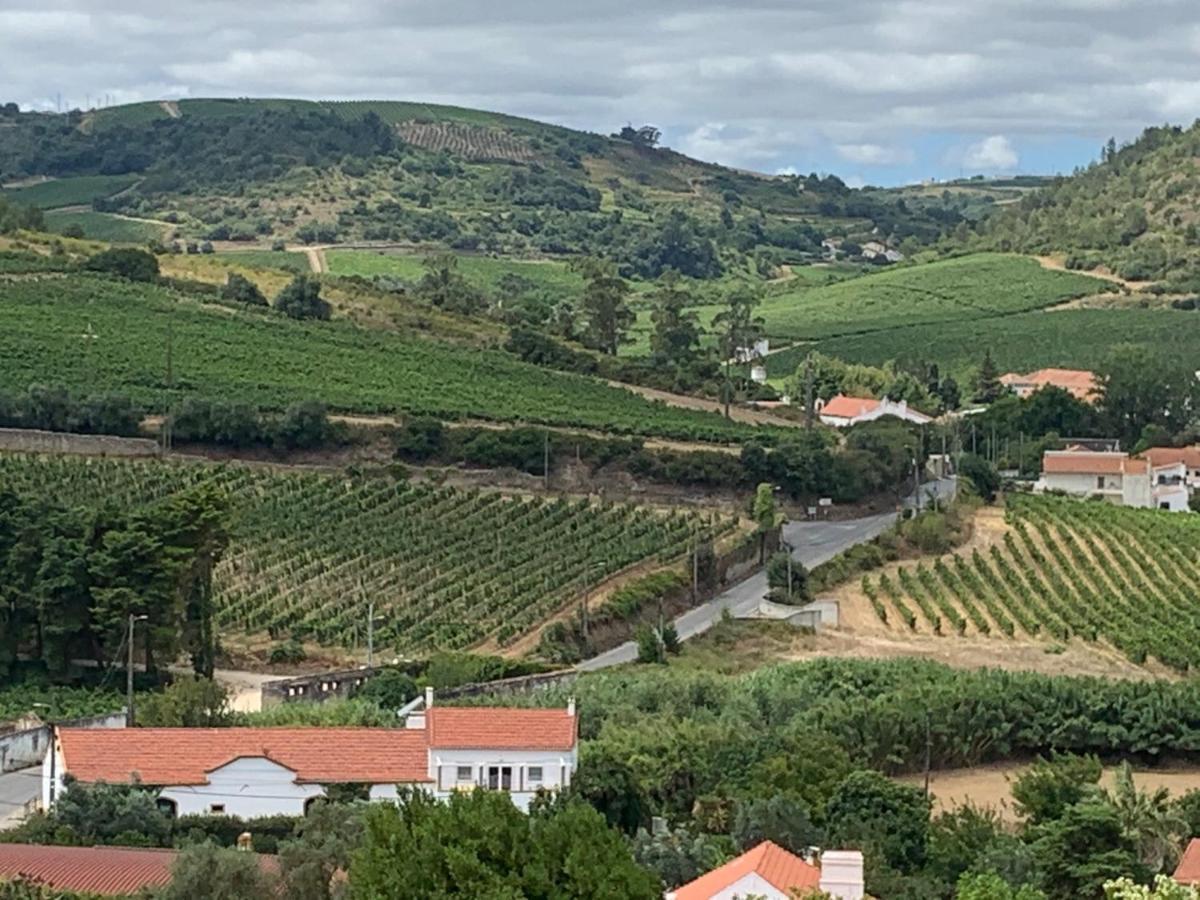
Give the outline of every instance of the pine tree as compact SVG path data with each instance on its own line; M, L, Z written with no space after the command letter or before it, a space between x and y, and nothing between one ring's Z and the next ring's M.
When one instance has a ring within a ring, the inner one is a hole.
M999 373L991 354L990 349L988 349L980 366L976 381L976 387L975 400L984 403L992 403L1002 395L1004 389L999 377Z

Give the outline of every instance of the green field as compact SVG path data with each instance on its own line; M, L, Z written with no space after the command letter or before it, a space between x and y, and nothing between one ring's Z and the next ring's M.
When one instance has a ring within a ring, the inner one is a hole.
M278 269L299 274L310 274L312 270L306 255L298 252L265 250L235 250L216 253L217 257L230 263L255 268Z
M144 243L151 240L163 238L168 226L122 218L118 216L89 210L76 212L60 211L50 211L45 214L45 223L48 230L61 233L70 226L78 226L82 228L84 236L89 239L118 243Z
M45 721L78 718L122 710L125 706L124 696L114 689L106 690L52 686L18 685L0 688L0 724L28 715L36 715Z
M619 355L632 357L649 355L650 351L650 338L653 331L652 313L651 309L637 309L635 322L630 332L631 342L620 347ZM728 307L718 304L702 304L691 308L698 314L700 327L705 331L701 338L701 347L716 346L717 337L712 333L712 319Z
M1108 289L1107 283L1079 274L1045 270L1033 259L1013 255L977 254L920 265L900 266L874 274L823 287L770 294L759 311L771 336L798 339L820 339L913 325L998 316L1048 307L1076 297Z
M1186 514L1114 507L1103 503L1016 495L1009 499L1008 517L1014 529L985 552L975 550L969 557L957 554L898 570L895 576L863 580L878 617L893 628L950 636L969 632L1004 637L1025 636L1060 641L1074 637L1111 644L1140 665L1150 656L1183 673L1200 667L1200 628L1198 624L1200 520Z
M1195 368L1200 356L1200 314L1189 311L1149 309L1074 309L1038 312L969 321L909 327L831 339L811 345L822 352L852 362L878 365L891 360L937 362L941 369L959 378L971 378L988 348L1001 371L1027 372L1041 367L1096 368L1116 344L1127 342L1147 347L1165 364L1183 364ZM805 345L767 357L768 376L774 380L792 375L809 349Z
M470 283L489 292L497 291L503 278L514 276L530 282L537 287L561 291L573 295L578 294L582 285L581 277L570 271L565 263L557 261L527 261L479 256L461 255L458 259L457 269ZM413 282L418 281L425 274L423 255L387 253L365 250L333 250L325 252L330 274L347 276L354 275L367 277L390 276Z
M202 482L216 485L231 505L231 543L214 573L214 594L224 628L313 638L323 643L349 646L364 639L363 626L371 600L384 620L376 627L376 643L405 653L465 647L491 637L504 644L533 629L581 593L631 565L650 559L666 563L683 556L692 542L710 539L734 527L737 520L687 512L663 513L626 505L559 499L510 499L497 493L398 483L387 477L361 478L311 473L283 473L258 467L0 455L0 482L35 493L50 493L60 502L94 503L104 499L130 508Z
M141 179L135 175L97 175L57 179L22 188L4 190L2 195L18 204L46 209L80 205L90 205L94 200L109 197L130 187Z
M148 407L161 408L166 398L165 376L168 334L172 335L174 396L194 395L244 401L264 409L278 409L293 401L318 398L338 410L366 413L421 413L450 418L474 417L492 420L589 427L611 432L721 441L745 439L757 431L710 413L667 407L593 379L556 372L521 362L502 352L447 345L381 331L362 330L344 322L298 323L271 312L203 304L155 286L130 284L84 274L50 282L0 282L0 383L21 388L32 383L61 383L78 390L120 390ZM80 337L90 330L99 337L85 345Z

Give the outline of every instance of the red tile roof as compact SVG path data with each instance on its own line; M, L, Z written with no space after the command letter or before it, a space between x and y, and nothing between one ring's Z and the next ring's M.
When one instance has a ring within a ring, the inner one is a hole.
M298 782L331 783L410 783L428 780L425 734L417 729L348 728L214 728L58 729L66 770L81 781L127 782L136 774L142 783L153 786L207 784L207 773L241 757L265 757L295 772Z
M439 749L518 749L564 751L571 750L577 743L577 718L564 709L528 709L489 707L435 707L425 713L429 747Z
M1174 879L1182 885L1200 885L1200 839L1192 838L1189 843L1174 873Z
M1076 370L1056 368L1044 368L1028 374L1008 373L1001 376L999 380L1007 386L1029 386L1034 390L1047 386L1054 386L1067 391L1077 398L1083 400L1092 400L1097 397L1099 390L1098 380L1093 372L1085 370Z
M766 841L724 865L679 888L673 892L675 900L708 900L753 872L784 894L798 889L819 887L820 870L770 841Z
M830 399L820 410L820 415L842 418L852 419L870 412L879 407L880 401L875 399L855 397L838 394Z
M1118 452L1078 451L1045 451L1043 458L1043 474L1075 474L1094 475L1145 474L1149 471L1148 463L1144 460L1133 458Z
M1140 454L1141 458L1149 459L1152 465L1156 467L1182 463L1190 470L1200 469L1200 447L1192 446L1193 447L1174 448L1164 447L1152 448Z
M0 843L0 881L22 878L38 882L57 890L106 895L131 895L146 887L160 887L171 881L171 869L177 856L176 850L114 847L71 847ZM278 872L276 858L259 855L260 865L267 871Z

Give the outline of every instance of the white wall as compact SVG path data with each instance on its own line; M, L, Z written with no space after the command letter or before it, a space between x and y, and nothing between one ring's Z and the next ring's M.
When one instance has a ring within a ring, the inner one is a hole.
M308 799L325 795L322 785L295 783L295 773L279 764L262 757L248 757L235 760L207 774L210 783L202 785L166 787L161 790L160 797L177 802L177 815L210 814L213 804L224 804L224 814L248 818L278 814L302 816Z
M750 897L761 898L768 900L788 900L788 895L782 893L772 885L756 873L749 873L728 887L712 895L710 900L739 900Z
M1064 491L1076 495L1087 496L1105 491L1111 491L1122 492L1122 475L1111 475L1099 476L1091 474L1044 473L1042 479L1047 489ZM1102 476L1104 480L1104 488L1098 486L1098 480Z
M457 767L470 766L472 770L471 782L475 784L486 783L488 766L510 766L513 770L511 795L515 805L525 812L539 789L548 790L559 790L569 785L577 763L576 754L571 752L498 750L430 750L428 775L432 780L433 793L443 799L458 790ZM530 782L527 775L530 766L541 766L543 779L537 784Z

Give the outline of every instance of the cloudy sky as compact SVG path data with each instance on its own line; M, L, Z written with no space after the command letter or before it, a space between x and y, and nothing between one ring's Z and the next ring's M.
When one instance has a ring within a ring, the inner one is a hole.
M835 172L852 183L890 184L963 174L1064 172L1093 158L1108 135L1129 140L1148 124L1192 122L1200 113L1200 4L1193 0L591 0L248 0L181 3L159 0L0 0L0 99L39 109L98 102L212 96L415 99L499 110L597 131L650 122L664 130L665 142L696 157L762 171Z

